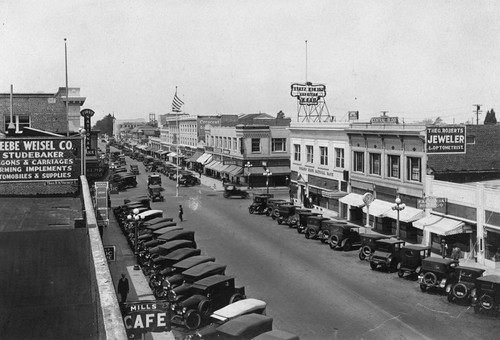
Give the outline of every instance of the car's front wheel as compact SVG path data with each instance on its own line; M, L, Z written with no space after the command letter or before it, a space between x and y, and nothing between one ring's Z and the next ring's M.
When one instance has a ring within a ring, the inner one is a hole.
M329 242L330 248L334 249L338 247L339 245L339 237L336 235L332 235L329 240Z
M305 238L308 239L312 239L316 237L316 230L313 228L307 228L305 234Z
M398 277L403 278L404 276L404 271L400 269L399 271L398 269Z
M364 253L362 252L364 251L360 251L359 254L359 259L363 261L364 259L365 261L366 257Z
M431 272L428 272L424 274L423 278L423 282L428 286L432 286L436 284L437 282L437 278L435 274Z
M246 298L242 295L238 293L231 296L229 303L230 304L231 304L238 301L245 299Z
M370 262L370 266L372 270L376 270L378 266L376 263L372 262Z
M427 290L427 286L424 284L420 284L420 288L422 292L426 292Z
M249 213L252 214L254 214L255 210L253 207L250 207L249 209Z
M189 310L184 317L184 321L185 327L189 330L194 330L198 328L201 324L201 318L200 314L196 311L192 310Z

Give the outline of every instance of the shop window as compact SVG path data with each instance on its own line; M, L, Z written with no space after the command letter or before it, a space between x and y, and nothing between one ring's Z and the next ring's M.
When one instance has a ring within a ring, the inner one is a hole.
M301 161L301 145L299 144L294 144L294 161Z
M354 154L353 161L354 159L353 167L353 171L358 172L364 172L364 152L354 152Z
M307 163L313 163L314 160L313 155L313 146L309 145L307 145L306 148L306 159Z
M370 160L369 167L369 173L375 175L381 175L381 154L375 153L370 153L369 156L369 162Z
M388 155L388 177L393 178L400 178L400 156L394 155Z
M326 147L320 146L320 164L323 165L328 165L328 148Z
M286 138L272 138L272 151L275 152L286 152Z
M344 160L345 156L344 155L344 149L340 148L335 148L335 166L338 168L344 168Z
M496 262L500 262L500 231L496 231L490 230L488 229L486 233L485 244L485 258L492 261Z
M421 182L421 159L419 158L413 157L409 157L407 158L408 172L408 180L413 181Z
M254 152L259 152L261 151L260 146L260 138L252 138L251 141L251 151Z

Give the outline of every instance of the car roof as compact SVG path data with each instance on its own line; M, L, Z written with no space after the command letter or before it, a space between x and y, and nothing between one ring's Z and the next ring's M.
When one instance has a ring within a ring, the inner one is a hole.
M477 278L477 281L481 281L491 283L499 283L500 285L500 275L487 275Z
M154 230L153 233L156 236L165 234L172 231L182 230L184 228L176 225L177 224L172 224L172 225L164 227L160 229ZM165 237L164 239L166 239Z
M212 271L221 269L225 269L227 266L211 262L207 262L195 266L188 269L182 272L182 276L183 275L187 278L194 278L205 275L207 273Z
M404 241L393 238L384 238L382 239L376 240L376 242L391 244L405 243Z
M154 231L167 227L174 226L176 225L176 222L172 221L163 221L165 222L161 222L150 225L146 227L148 229Z
M140 213L139 216L142 220L143 219L146 217L156 214L163 214L163 210L150 210Z
M325 220L329 220L329 218L317 215L312 215L307 217L309 218L307 219L312 219L324 221Z
M189 240L176 240L168 242L167 242L158 246L159 248L168 250L172 248L176 247L180 245L187 245L185 246L192 245L193 243L193 242Z
M403 247L404 249L419 250L430 250L431 248L432 247L422 245L408 244Z
M173 265L174 268L183 269L188 269L202 263L210 262L214 262L216 257L212 257L204 255L198 255L196 256L189 257L185 259L184 259Z
M361 233L360 236L364 238L369 238L377 240L380 239L385 239L389 238L389 236L372 233L368 234L369 233Z
M170 254L166 255L165 256L166 259L171 260L181 260L186 258L190 256L195 256L201 254L201 250L200 249L190 248L181 248L171 252Z
M193 286L194 287L202 289L207 287L212 286L221 282L224 282L230 280L234 280L234 276L228 276L220 274L216 274L218 275L213 275L199 280L194 283Z
M173 220L173 218L169 217L159 217L152 219L143 223L148 226L148 227L157 224L164 222L172 222Z
M453 263L453 262L458 263L458 261L449 258L433 257L428 257L424 259L422 259L422 263L426 262L429 263L439 263L447 265Z
M158 239L162 239L167 240L177 237L180 235L194 235L194 231L190 230L183 230L181 226L180 229L172 228L169 230L168 230L159 236L158 235Z
M217 328L218 333L235 336L244 336L250 334L256 335L262 333L258 331L262 329L272 330L273 319L268 316L252 313L254 314L249 314L243 315L228 321Z
M473 267L463 266L458 266L454 268L457 270L472 272L476 273L481 274L485 272L485 269Z
M236 317L243 314L247 314L257 310L261 310L266 309L267 303L261 300L253 298L246 298L248 299L239 300L213 312L211 317L222 321Z

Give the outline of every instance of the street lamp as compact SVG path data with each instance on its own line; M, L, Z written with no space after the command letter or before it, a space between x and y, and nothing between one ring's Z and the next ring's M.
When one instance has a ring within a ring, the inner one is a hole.
M86 159L85 161L86 155L86 131L85 129L80 127L79 130L79 131L81 138L81 175L85 176L86 174Z
M134 270L139 270L140 268L138 262L138 228L140 221L141 217L139 214L139 209L135 208L132 212L132 214L127 215L127 220L132 223L134 224L134 254L136 259L136 263L134 266Z
M395 200L395 205L392 206L392 210L393 210L397 211L396 228L396 236L399 241L400 238L400 211L404 210L406 206L404 203L402 203L400 198L399 195L398 195Z
M267 194L269 194L269 177L273 175L272 174L269 169L266 169L264 173L263 174L265 177L266 175L266 180Z
M249 190L250 188L250 180L249 182L250 174L250 169L252 166L252 165L249 161L244 165L247 169L247 185Z

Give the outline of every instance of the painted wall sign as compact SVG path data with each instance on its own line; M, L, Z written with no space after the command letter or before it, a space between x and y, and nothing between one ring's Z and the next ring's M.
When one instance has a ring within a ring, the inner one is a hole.
M466 153L466 126L441 126L439 127L427 127L426 132L426 152L433 154L445 154Z
M170 322L170 311L169 304L158 301L149 301L147 302L135 302L127 303L123 315L123 319L127 332L161 332L170 331L171 327Z
M326 86L322 84L313 84L308 82L303 84L297 83L291 85L291 96L297 98L300 105L318 105L320 98L326 97Z
M428 196L430 197L426 197L423 199L418 199L417 202L418 208L423 210L426 209L432 209L441 208L445 207L447 200L447 198L441 197L436 197Z
M370 123L373 124L399 124L398 117L381 116L379 117L373 117L370 119Z
M0 140L0 182L11 182L34 181L38 182L61 181L77 181L80 174L80 154L81 142L79 138L63 138L48 138L16 139Z

